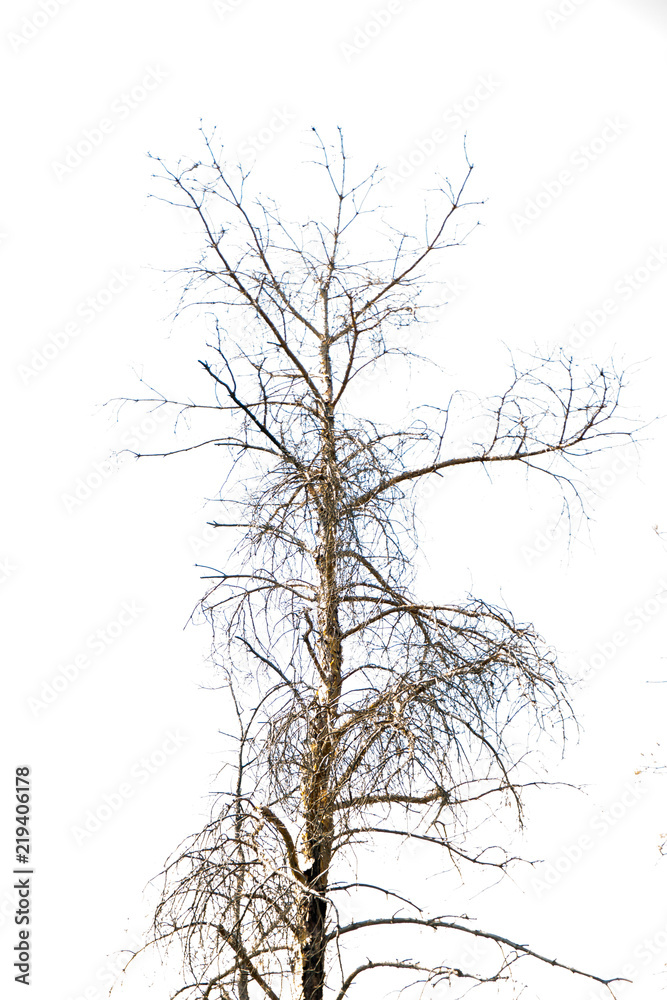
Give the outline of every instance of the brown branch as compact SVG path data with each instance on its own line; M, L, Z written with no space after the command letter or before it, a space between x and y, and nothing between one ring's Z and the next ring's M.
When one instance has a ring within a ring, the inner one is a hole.
M385 794L362 796L337 802L334 807L337 811L364 806L368 806L380 804L428 804L441 800L448 801L448 793L442 789L437 789L423 795Z
M236 935L230 933L220 924L217 929L220 935L226 943L228 943L237 956L241 965L250 975L268 997L272 1000L281 1000L264 979L251 961L249 956L245 948L241 942L237 940Z
M363 972L379 968L391 968L408 971L427 972L429 981L436 978L451 978L452 976L470 978L483 982L492 982L497 980L498 976L487 978L480 977L473 974L468 974L455 967L439 967L435 969L415 963L406 961L373 961L369 960L364 964L359 966L346 977L340 990L336 996L336 1000L343 1000L354 980Z
M542 955L522 944L500 935L436 918L400 917L389 917L385 918L374 918L362 921L357 921L329 933L326 939L330 941L344 934L371 927L406 925L455 930L511 947L514 951L523 956L535 958L545 963L583 977L588 978L607 986L615 982L632 982L624 977L615 977L606 979L578 969Z
M257 809L276 829L285 843L290 869L295 878L303 885L307 885L307 880L298 863L296 848L287 828L280 818L276 816L270 808L266 806L261 806Z

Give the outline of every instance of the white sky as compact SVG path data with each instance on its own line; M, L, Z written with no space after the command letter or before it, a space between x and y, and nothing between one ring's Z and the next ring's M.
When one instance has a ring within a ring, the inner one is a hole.
M100 1000L110 955L126 943L125 929L142 927L142 888L179 841L197 827L217 761L226 711L222 695L201 690L209 633L183 626L202 588L194 562L214 558L215 546L199 543L207 516L202 501L218 489L216 455L131 464L95 480L96 466L138 434L148 451L169 434L127 407L116 424L101 403L138 392L133 368L164 389L192 384L204 327L193 320L170 331L177 284L164 285L159 268L187 264L194 246L179 214L154 200L148 151L169 159L198 155L198 125L217 126L230 152L245 158L253 137L261 137L257 168L264 189L299 205L291 178L312 124L330 137L339 124L360 171L378 162L407 177L387 185L386 200L413 223L435 171L459 175L464 131L475 168L473 194L487 200L468 246L451 254L451 287L460 289L425 343L455 384L489 394L505 387L505 347L570 346L577 358L616 362L631 369L628 406L644 422L664 412L667 228L665 109L667 6L663 0L513 0L308 3L304 0L212 0L96 3L8 0L1 14L4 196L0 219L5 351L1 387L4 417L1 602L5 653L0 851L0 959L3 997L24 996L9 970L14 943L11 810L14 767L34 768L34 1000ZM664 424L651 426L639 451L609 456L597 468L594 518L569 546L565 524L545 543L558 508L552 493L510 471L492 481L465 471L445 482L424 507L425 585L504 600L520 619L533 621L574 671L598 652L592 679L574 699L585 729L554 774L587 786L586 795L544 791L530 806L525 852L563 870L555 886L547 885L548 863L469 903L460 889L454 906L483 914L485 927L529 942L543 953L611 975L633 962L637 984L619 992L630 1000L653 998L666 983L665 862L657 852L666 825L664 777L634 774L652 755L666 763L665 697L664 620L667 550L652 526L667 530ZM528 997L596 996L585 982L535 968ZM77 843L76 828L125 782L132 794L95 835ZM45 710L34 712L28 702L83 652L89 664ZM168 994L131 978L115 995L122 1000ZM373 394L380 415L392 401L392 372ZM438 141L420 169L405 169L435 132ZM91 637L100 628L122 633L100 652ZM96 487L76 506L66 499L91 476Z

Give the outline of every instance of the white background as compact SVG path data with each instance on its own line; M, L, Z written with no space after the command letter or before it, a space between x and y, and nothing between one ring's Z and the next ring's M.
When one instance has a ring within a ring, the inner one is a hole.
M666 230L665 55L667 8L662 0L565 0L485 0L408 0L389 5L257 0L30 3L12 0L3 6L3 205L0 220L4 312L2 584L4 686L0 852L0 974L3 996L25 996L13 977L12 792L14 767L28 762L34 771L34 999L95 1000L105 996L115 953L146 925L144 888L171 850L200 823L215 774L226 715L223 695L206 689L207 628L183 628L202 587L194 562L214 561L215 547L201 539L208 513L202 503L219 485L220 459L214 454L97 467L139 433L144 451L171 441L168 423L154 428L140 408L101 408L111 397L141 394L134 370L168 393L196 387L204 326L196 318L171 326L179 280L165 284L160 269L188 264L196 247L180 214L146 195L158 193L147 151L173 161L200 153L198 126L217 127L233 160L260 136L256 168L265 190L298 201L289 181L314 124L330 139L339 124L360 172L378 163L409 177L387 185L384 200L417 225L422 192L437 171L460 177L464 133L475 168L472 194L486 201L467 247L451 253L452 300L426 344L447 370L448 383L488 393L505 388L507 350L563 345L580 358L629 368L628 414L646 423L664 411ZM657 421L643 434L640 449L604 457L593 471L592 519L570 541L553 492L510 471L492 481L466 472L445 482L422 511L428 557L423 584L506 601L519 619L533 621L576 674L596 656L592 680L573 696L584 728L552 775L587 785L585 793L543 792L531 802L524 852L547 862L469 903L462 888L454 906L484 915L483 926L525 941L544 953L610 976L632 963L637 984L619 991L631 1000L654 997L665 984L667 919L660 835L667 827L661 773L636 774L647 762L667 763L664 618L667 548L653 527L667 531L664 423ZM588 983L525 964L533 997L592 996ZM99 830L84 838L76 831L124 782L132 792ZM48 705L35 703L81 652L89 664ZM166 986L129 977L113 995L167 997ZM380 415L392 386L392 370L374 391ZM99 628L118 634L99 655L91 645ZM140 609L127 627L114 627L124 604ZM438 127L448 134L430 156L421 153ZM564 169L573 179L560 193L555 182Z

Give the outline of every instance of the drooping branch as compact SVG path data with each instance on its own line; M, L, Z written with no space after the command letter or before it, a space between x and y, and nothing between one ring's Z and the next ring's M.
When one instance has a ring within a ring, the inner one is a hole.
M342 935L373 927L388 926L414 926L453 930L497 943L512 948L516 955L535 958L546 964L592 980L608 987L614 982L632 982L622 977L602 978L543 955L522 944L500 935L439 918L395 917L375 918L362 921L357 921L336 929L330 933L329 939L340 938Z

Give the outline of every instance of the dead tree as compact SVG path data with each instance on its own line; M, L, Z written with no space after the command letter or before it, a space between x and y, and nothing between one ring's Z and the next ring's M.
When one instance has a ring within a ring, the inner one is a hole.
M215 331L201 364L213 395L201 402L151 396L152 403L220 417L215 433L177 450L210 447L231 455L219 501L224 514L214 526L237 533L227 566L206 568L209 587L201 606L213 624L215 658L228 681L239 721L234 779L217 799L209 823L169 860L152 940L176 943L184 954L185 981L175 996L247 1000L258 997L342 1000L369 973L389 969L400 986L501 982L523 956L570 968L498 933L480 930L466 915L427 912L398 892L389 872L382 883L353 874L352 860L368 843L412 844L443 854L448 864L506 869L508 854L471 846L470 817L484 802L521 808L525 779L511 735L520 713L542 729L569 717L567 694L554 657L532 626L478 597L434 603L421 595L412 566L416 548L415 503L420 482L480 466L489 473L510 463L571 483L571 469L627 432L617 413L622 380L613 370L582 371L563 354L513 369L508 389L487 403L483 439L467 441L454 429L456 400L418 412L402 427L379 426L348 402L356 382L392 354L410 353L404 334L422 320L423 288L439 279L440 259L464 238L470 163L459 187L442 183L438 217L429 212L421 240L387 228L381 254L372 201L377 189L377 172L352 185L343 144L331 149L315 134L313 140L330 204L322 219L288 224L272 201L248 200L248 175L228 169L208 138L204 161L160 169L177 194L165 199L194 213L203 234L202 257L187 269L182 306L193 306L210 316ZM448 959L461 935L493 949L475 964ZM400 957L419 948L424 927L441 934L440 959Z

